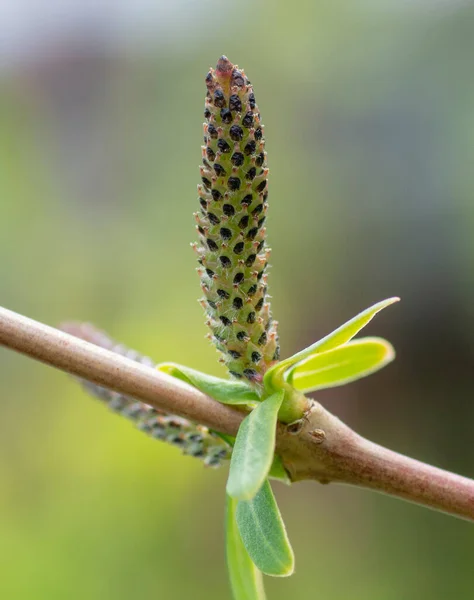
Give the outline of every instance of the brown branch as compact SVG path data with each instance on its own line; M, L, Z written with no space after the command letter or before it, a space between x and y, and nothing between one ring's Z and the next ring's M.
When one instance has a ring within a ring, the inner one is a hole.
M312 479L324 483L335 482L351 484L375 490L474 521L474 481L428 465L393 452L364 439L317 403L313 403L311 409L298 426L278 424L277 450L293 481ZM158 409L180 415L224 433L235 435L244 416L242 412L221 404L190 386L161 372L0 307L0 344L77 376L141 400Z
M155 369L138 363L110 351L8 310L0 307L0 344L67 372L113 390L137 398L158 409L185 417L221 432L231 435L235 435L241 422L245 415L208 397L192 387Z
M363 438L317 403L314 403L303 424L301 429L296 436L287 430L282 431L278 439L281 454L285 457L284 463L293 481L308 479L318 480L322 483L337 482L359 486L394 496L463 518L474 521L474 480L457 475L394 452Z

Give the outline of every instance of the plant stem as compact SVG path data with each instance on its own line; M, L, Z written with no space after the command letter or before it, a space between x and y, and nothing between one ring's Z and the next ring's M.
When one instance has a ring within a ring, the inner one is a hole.
M23 316L0 306L0 344L35 359L92 382L143 401L157 409L185 417L223 433L235 435L245 414L228 406L221 404L190 386L166 374L68 334Z
M425 506L470 520L474 520L474 484L473 480L454 474L397 453L360 437L350 457L346 464L352 475L350 483L365 487L410 501L416 502Z
M335 482L351 484L385 493L466 519L474 521L474 481L404 456L364 439L317 403L313 403L310 410L301 421L300 428L279 423L277 433L277 451L292 480L314 479L323 483ZM77 376L143 401L156 408L182 416L226 434L235 436L245 413L219 403L189 385L156 370L0 307L0 344Z

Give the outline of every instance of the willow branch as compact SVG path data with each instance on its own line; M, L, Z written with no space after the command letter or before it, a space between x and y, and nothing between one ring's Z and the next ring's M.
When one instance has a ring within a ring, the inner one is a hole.
M245 414L216 401L183 382L157 370L138 363L105 349L6 309L0 307L0 344L6 347L69 373L113 390L133 397L163 411L185 417L221 432L231 435L235 435Z
M277 435L277 450L292 480L314 479L322 483L339 482L372 489L460 517L474 521L474 481L409 458L365 440L315 401L298 428L279 423ZM235 435L244 416L242 412L221 404L190 386L150 367L140 364L120 355L0 307L0 344L76 376L135 398L161 410L188 418L220 432Z

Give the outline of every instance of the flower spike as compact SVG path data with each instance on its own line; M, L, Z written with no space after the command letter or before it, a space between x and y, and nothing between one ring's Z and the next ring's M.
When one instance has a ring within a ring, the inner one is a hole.
M276 322L272 318L268 297L265 273L269 251L266 245L264 224L267 210L267 168L263 128L252 85L243 72L223 55L219 60L215 70L211 68L206 78L207 92L205 104L204 144L202 148L201 183L198 187L200 210L196 215L200 245L197 250L207 323L212 332L212 340L221 354L232 377L246 380L258 388L261 384L265 373L279 358L279 347Z

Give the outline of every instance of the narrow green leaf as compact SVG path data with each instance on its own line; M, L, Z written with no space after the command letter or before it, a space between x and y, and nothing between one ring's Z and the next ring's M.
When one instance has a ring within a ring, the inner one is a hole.
M290 576L294 570L294 556L279 509L277 505L269 482L265 481L262 487L251 501L238 501L236 513L236 518L241 537L246 550L257 567L265 574L275 576Z
M320 340L268 369L264 377L265 387L268 389L274 389L273 381L279 384L279 380L283 377L283 373L292 366L308 357L316 352L324 352L345 344L350 340L364 327L371 321L376 314L393 303L399 301L399 297L392 297L373 305L350 320Z
M267 476L271 479L277 480L287 485L291 485L291 480L287 472L284 467L282 462L279 456L274 455L273 461L271 467Z
M331 350L321 353L316 353L298 364L288 374L288 382L298 390L304 393L312 392L321 389L343 385L371 374L384 367L394 359L395 352L391 344L382 338L370 337L355 340Z
M273 461L278 411L281 405L284 395L284 391L279 391L262 402L243 420L238 432L232 454L227 489L229 495L240 500L249 499L253 497L261 487L267 476Z
M162 363L157 365L157 369L185 382L195 387L220 402L226 404L247 404L252 406L260 401L259 396L244 382L227 380L215 377L187 367L173 363Z
M237 500L234 499L227 495L226 522L226 558L230 582L234 600L265 600L265 595L262 575L255 565L247 552L243 543L237 526L236 517Z

